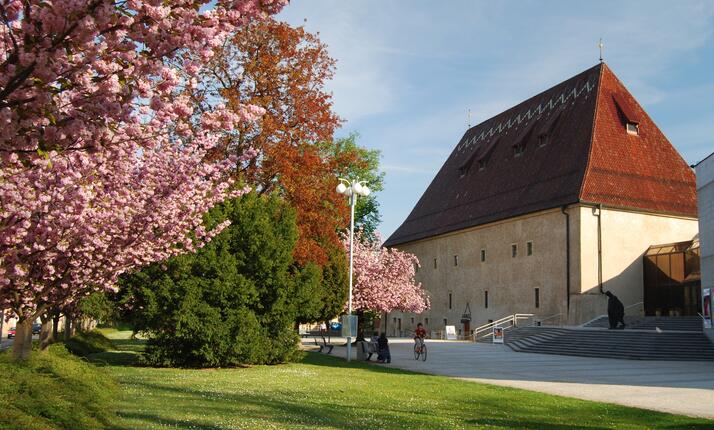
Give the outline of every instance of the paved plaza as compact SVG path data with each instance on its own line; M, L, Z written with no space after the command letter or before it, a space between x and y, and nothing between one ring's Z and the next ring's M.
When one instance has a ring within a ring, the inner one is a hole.
M409 339L390 339L392 363L387 366L431 374L448 376L471 381L500 385L589 400L615 403L623 405L693 416L705 417L714 419L714 362L649 361L591 358L513 352L506 345L481 344L459 341L428 341L428 358L426 362L415 361L413 355L413 341ZM331 354L346 357L346 347L335 347ZM333 344L344 344L344 339L333 339ZM305 346L314 345L311 339L305 339ZM353 360L357 353L353 347Z

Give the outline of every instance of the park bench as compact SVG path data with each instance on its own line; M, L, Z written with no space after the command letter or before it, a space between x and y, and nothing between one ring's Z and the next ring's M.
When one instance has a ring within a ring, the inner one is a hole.
M331 354L334 345L328 344L326 340L324 335L321 335L322 342L318 342L318 338L316 335L314 338L315 345L319 347L319 352L325 352L325 349L327 354Z
M361 342L362 350L365 357L365 361L370 361L372 355L374 354L378 354L378 343L375 341L370 341L364 340L366 341Z

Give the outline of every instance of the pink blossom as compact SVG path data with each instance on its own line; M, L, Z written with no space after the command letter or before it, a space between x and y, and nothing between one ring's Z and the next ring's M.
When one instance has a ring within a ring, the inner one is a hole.
M372 244L365 240L360 233L356 233L354 243L354 267L353 308L357 310L370 310L380 312L390 312L394 310L418 313L422 312L430 306L429 298L419 282L415 282L415 269L419 262L415 255L395 249L381 247L379 235ZM349 253L349 241L347 237L343 241L345 248Z
M261 111L248 106L240 117L220 107L203 113L204 127L195 127L189 105L180 97L179 56L186 52L199 59L209 58L216 41L250 21L280 10L288 0L171 0L170 7L152 0L128 0L124 2L100 2L88 0L3 0L4 25L0 27L0 47L6 60L0 67L0 308L10 308L23 319L31 319L54 306L69 306L93 291L114 288L119 275L181 253L195 251L224 228L225 223L207 232L202 226L204 213L226 199L246 192L231 180L235 164L227 160L209 161L208 150L240 122L254 120Z

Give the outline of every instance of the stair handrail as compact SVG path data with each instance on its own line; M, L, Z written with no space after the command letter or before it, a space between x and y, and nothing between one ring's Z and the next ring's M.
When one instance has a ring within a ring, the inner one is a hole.
M516 315L509 315L509 316L490 322L474 329L473 332L475 333L494 327L495 325L503 323L513 319Z
M491 331L495 327L499 327L504 324L510 323L509 327L517 326L519 320L532 318L535 315L531 314L513 314L494 321L478 327L472 331L472 336L474 341L477 341L479 333L486 331Z
M636 306L644 304L644 302L642 301L638 302L637 302L633 304L626 306L625 309L628 309L633 307Z
M511 315L491 322L478 327L472 331L472 335L474 342L478 340L479 333L486 331L492 330L496 326L509 321L512 321L515 315Z
M541 326L543 322L546 321L553 319L558 318L559 322L558 325L562 325L560 323L560 318L562 317L562 313L558 313L544 318L534 318L533 325L535 325L536 321L540 323Z

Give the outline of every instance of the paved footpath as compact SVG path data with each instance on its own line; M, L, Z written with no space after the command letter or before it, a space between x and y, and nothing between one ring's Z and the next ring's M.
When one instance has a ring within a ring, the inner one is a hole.
M392 363L386 366L426 373L453 377L465 380L512 387L589 400L607 402L684 415L703 417L714 419L714 362L651 361L608 359L551 355L514 352L505 345L481 344L459 341L428 341L428 358L426 362L414 360L412 339L390 339ZM346 347L335 347L332 354L346 358ZM333 344L344 344L344 339L333 339ZM311 344L312 340L305 340L306 347ZM357 353L353 347L353 360Z

